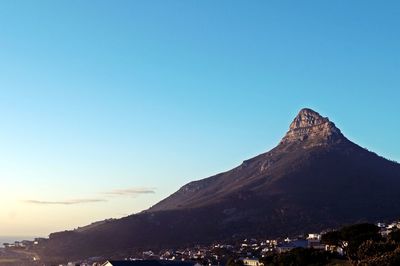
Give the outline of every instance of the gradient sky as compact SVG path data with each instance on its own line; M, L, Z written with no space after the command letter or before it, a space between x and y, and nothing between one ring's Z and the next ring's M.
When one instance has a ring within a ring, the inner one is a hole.
M273 148L287 130L291 121L302 107L310 107L331 119L353 141L388 158L400 161L400 29L400 1L394 1L161 1L9 1L0 2L0 182L0 235L46 236L50 232L73 228L106 218L123 216L143 210L170 194L189 181L202 178L235 167L244 160Z

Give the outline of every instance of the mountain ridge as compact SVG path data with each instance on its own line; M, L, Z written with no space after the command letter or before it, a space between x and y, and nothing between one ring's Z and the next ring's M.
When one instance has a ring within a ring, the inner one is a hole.
M218 174L213 176L188 183L179 189L177 193L186 194L201 190L205 185L203 183L209 183L213 179L217 179L232 171L243 169L247 165L255 161L260 158L263 162L260 167L261 167L260 172L265 173L274 163L273 155L277 152L289 151L293 149L298 149L300 144L302 148L311 148L317 146L322 146L331 144L335 142L350 142L333 123L327 117L323 117L318 113L311 109L303 107L290 125L287 132L276 147L269 151L261 154L243 162L242 164L229 171ZM171 207L166 205L165 203L168 199L173 201L182 202L182 198L174 199L173 200L174 194L173 194L145 211L159 211L164 209L171 209ZM192 198L193 194L188 196Z

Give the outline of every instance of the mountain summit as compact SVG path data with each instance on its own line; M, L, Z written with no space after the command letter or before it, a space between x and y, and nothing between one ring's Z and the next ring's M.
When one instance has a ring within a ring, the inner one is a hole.
M310 109L302 109L290 125L289 130L279 144L271 150L245 161L234 169L206 178L188 183L171 195L145 211L124 218L102 223L82 229L51 234L49 240L38 246L38 253L47 258L63 258L76 259L93 256L112 254L129 254L135 250L169 248L251 237L259 237L268 238L305 233L363 221L370 222L393 220L400 217L400 164L387 160L359 146L347 139L335 125L327 118Z
M302 141L309 139L316 141L324 142L329 141L334 141L344 137L334 123L327 118L322 116L318 113L308 108L305 108L300 111L291 124L287 133L283 139L281 143L288 143Z
M330 122L328 118L324 117L323 117L318 113L313 110L308 108L305 108L300 110L300 111L293 121L290 126L290 130L294 130L298 129L311 127L318 126L322 124L328 123Z

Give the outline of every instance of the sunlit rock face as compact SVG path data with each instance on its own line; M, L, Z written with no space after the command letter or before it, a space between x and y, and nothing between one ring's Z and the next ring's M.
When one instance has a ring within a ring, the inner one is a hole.
M319 113L307 108L303 108L295 118L291 124L288 131L282 140L280 144L294 143L292 142L310 141L314 144L309 146L321 145L344 138L340 130L336 127L334 123L330 121L327 117L322 117Z

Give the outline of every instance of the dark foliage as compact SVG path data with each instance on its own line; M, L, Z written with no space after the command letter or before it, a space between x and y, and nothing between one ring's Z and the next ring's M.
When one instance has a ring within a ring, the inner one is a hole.
M359 259L359 249L365 241L377 241L381 239L379 232L380 228L373 224L363 223L343 227L342 230L329 232L323 235L322 236L321 241L326 244L339 246L345 250L346 254L351 260L355 260Z
M328 245L342 246L341 241L342 238L341 235L340 231L331 231L326 233L321 236L321 242Z
M323 243L342 247L344 250L346 255L353 265L365 266L396 265L400 265L400 244L399 240L400 234L398 230L394 230L386 237L382 237L379 232L379 228L372 224L363 223L344 227L341 230L329 232L323 235L321 239Z
M364 223L365 224L358 224L345 227L341 229L340 233L342 240L347 242L345 249L347 256L354 260L358 259L357 255L359 248L365 241L370 240L376 241L380 239L379 229L376 225Z
M396 243L400 243L400 230L398 229L396 229L391 232L390 233L388 237L388 239L395 242Z
M261 260L265 265L278 266L286 266L286 265L290 266L313 265L324 265L332 258L332 254L324 251L317 250L311 249L297 248L287 252L279 254L274 254L265 258Z
M226 266L243 266L243 262L240 260L233 258L229 258L226 264Z
M398 248L392 252L387 252L382 254L378 256L372 256L365 259L361 260L358 262L358 266L396 266L400 265L400 247L396 247Z
M385 254L386 253L390 253L395 251L398 245L393 242L389 241L381 241L377 242L372 240L367 240L360 245L357 250L357 259L360 260L370 260L370 259L375 257L379 257Z

